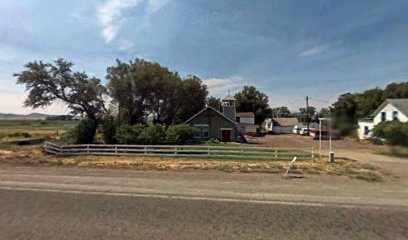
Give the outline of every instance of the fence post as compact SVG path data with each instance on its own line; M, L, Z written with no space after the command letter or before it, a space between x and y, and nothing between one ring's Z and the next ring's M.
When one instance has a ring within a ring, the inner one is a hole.
M278 158L278 152L276 148L275 149L275 160L279 159Z
M89 148L89 144L87 144L87 154L89 154L90 153Z
M118 152L117 151L117 145L115 145L115 154L116 156Z
M240 145L241 149L241 159L243 159L243 149L242 144Z
M145 146L144 149L144 154L146 157L147 153L147 146Z
M174 146L175 154L177 157L177 146L176 145Z
M210 156L210 145L208 145L208 156Z
M314 147L312 147L311 156L313 162L314 160L314 154L315 156L314 151Z

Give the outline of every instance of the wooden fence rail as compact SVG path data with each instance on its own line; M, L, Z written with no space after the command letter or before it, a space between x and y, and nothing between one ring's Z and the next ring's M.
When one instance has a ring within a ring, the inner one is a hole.
M45 142L44 147L46 152L58 155L106 155L119 156L123 155L128 156L132 155L137 156L171 156L190 157L213 158L255 159L278 160L291 160L295 156L300 160L314 160L314 148L280 148L254 147L243 145L208 146L206 145L119 145L97 144L58 145L58 144L50 142Z

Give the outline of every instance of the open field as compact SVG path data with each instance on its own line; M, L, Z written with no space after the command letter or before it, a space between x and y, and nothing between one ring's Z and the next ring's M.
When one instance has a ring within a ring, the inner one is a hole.
M6 140L20 138L25 138L28 136L24 133L30 134L28 135L35 138L53 138L65 132L73 127L77 124L77 121L54 121L32 120L2 120L0 123L0 140Z

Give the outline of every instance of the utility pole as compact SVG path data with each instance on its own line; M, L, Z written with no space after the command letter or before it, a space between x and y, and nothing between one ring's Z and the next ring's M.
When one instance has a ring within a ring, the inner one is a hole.
M311 135L310 134L310 128L309 113L309 98L310 97L306 96L306 115L307 131L307 136Z

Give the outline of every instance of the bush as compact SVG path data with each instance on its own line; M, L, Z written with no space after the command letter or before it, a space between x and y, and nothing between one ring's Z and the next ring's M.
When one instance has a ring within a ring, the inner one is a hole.
M173 125L175 126L170 126L167 130L165 134L165 139L167 143L176 144L185 144L191 141L193 138L196 130L193 128L186 125Z
M139 136L139 141L143 144L158 144L163 143L165 137L165 133L164 128L162 125L155 124L157 125L150 125L144 128L142 132Z
M71 130L68 137L76 144L84 144L93 143L95 136L97 128L97 124L96 121L89 119L85 119L80 121L78 125Z
M144 127L141 125L136 125L132 126L127 124L126 124L119 126L116 130L116 132L115 137L118 143L123 144L136 144L141 143L139 137L142 132Z
M14 132L7 135L9 137L20 137L27 138L32 137L30 136L32 135L27 132L22 132L18 131L20 132Z
M108 114L107 114L103 117L102 121L101 128L104 143L109 144L111 144L116 143L116 139L115 136L117 125L115 120L113 116Z
M398 121L393 121L391 122L387 122L381 123L374 127L373 132L373 136L378 138L385 139L386 142L391 145L401 145L408 146L408 121L407 123L403 123Z

